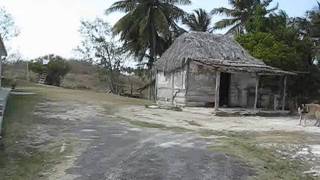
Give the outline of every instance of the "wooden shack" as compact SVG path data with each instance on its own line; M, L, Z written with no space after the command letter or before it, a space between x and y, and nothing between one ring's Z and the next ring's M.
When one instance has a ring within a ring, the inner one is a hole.
M213 34L204 32L192 32L184 34L177 38L170 48L168 49L156 63L156 86L155 91L157 103L161 104L179 106L214 106L217 111L219 106L230 107L257 108L259 93L259 80L261 76L282 76L283 82L282 98L283 108L284 108L286 93L286 80L287 75L292 75L293 73L266 65L262 60L256 59L250 55L245 49L230 36Z

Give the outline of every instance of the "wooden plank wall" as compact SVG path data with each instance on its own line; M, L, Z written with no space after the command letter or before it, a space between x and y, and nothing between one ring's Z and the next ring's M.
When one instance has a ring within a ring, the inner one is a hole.
M192 63L190 63L190 67L187 81L188 87L186 94L186 102L187 106L213 106L215 97L215 71L210 70L205 68L205 67Z
M170 105L177 106L185 106L186 102L185 101L186 85L185 81L186 77L186 69L182 69L173 73L167 74L163 72L158 72L157 77L157 103L160 104Z

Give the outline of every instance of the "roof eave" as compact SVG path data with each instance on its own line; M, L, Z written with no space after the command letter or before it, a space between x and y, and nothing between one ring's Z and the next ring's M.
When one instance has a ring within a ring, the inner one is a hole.
M286 71L280 69L265 65L264 66L258 65L256 66L248 64L227 65L219 64L211 64L200 62L202 61L192 60L195 62L205 66L214 68L216 70L221 70L219 71L234 73L239 72L254 73L260 75L275 75L273 76L280 75L297 75L297 74L292 72Z

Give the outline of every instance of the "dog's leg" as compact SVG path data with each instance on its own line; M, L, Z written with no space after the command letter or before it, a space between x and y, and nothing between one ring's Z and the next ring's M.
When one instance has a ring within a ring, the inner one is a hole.
M302 115L300 113L299 124L299 125L303 125L301 124L302 122Z
M314 126L319 126L320 121L316 118L316 124L315 122Z

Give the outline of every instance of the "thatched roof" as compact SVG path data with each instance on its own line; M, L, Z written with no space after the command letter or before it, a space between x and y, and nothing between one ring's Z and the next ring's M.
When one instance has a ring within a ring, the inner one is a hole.
M170 48L168 49L156 63L156 69L161 71L170 72L180 68L184 66L190 60L204 65L218 69L222 71L230 72L238 71L258 73L273 74L294 74L273 67L267 66L264 62L253 57L231 36L212 34L204 32L189 32L191 33L186 33L177 38Z
M7 56L7 52L4 44L1 35L0 38L0 57L5 56Z

